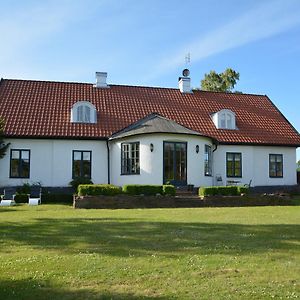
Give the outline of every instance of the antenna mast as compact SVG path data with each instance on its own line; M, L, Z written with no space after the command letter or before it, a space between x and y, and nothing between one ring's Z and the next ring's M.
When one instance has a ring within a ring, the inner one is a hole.
M185 63L187 67L190 62L190 53L187 53L185 56Z

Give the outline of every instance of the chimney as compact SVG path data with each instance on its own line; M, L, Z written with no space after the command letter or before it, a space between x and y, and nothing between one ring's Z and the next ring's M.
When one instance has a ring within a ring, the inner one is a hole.
M189 76L190 72L188 69L184 69L182 73L183 77L179 77L178 83L181 93L192 93L191 84L191 80Z
M95 87L100 88L109 88L109 86L108 86L106 81L107 77L107 72L96 72L96 83Z

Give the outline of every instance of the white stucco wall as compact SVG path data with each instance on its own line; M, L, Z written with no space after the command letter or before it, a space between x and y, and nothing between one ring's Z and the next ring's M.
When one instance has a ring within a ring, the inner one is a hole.
M296 148L290 147L264 146L250 146L228 145L219 145L213 156L213 160L214 184L216 184L215 177L218 173L222 176L223 184L226 184L227 180L236 180L240 181L240 184L248 184L252 180L251 186L264 186L287 185L294 185L297 183L296 176L296 170L295 166L296 158ZM242 178L226 178L226 152L238 152L242 153ZM269 154L283 154L283 178L269 178Z
M252 186L283 185L296 185L296 173L295 169L296 155L296 149L291 147L276 147L225 145L219 145L217 149L213 154L213 177L204 176L204 150L205 144L211 145L211 139L202 137L185 135L163 134L150 134L110 142L110 173L111 183L118 185L130 184L163 184L163 141L178 142L187 142L187 183L197 186L208 186L216 184L216 175L221 174L224 185L229 178L226 178L226 152L242 152L242 178L236 179L242 184L249 183L252 179ZM97 183L107 183L107 150L105 141L79 140L22 139L7 139L11 144L6 156L0 160L0 186L15 186L27 183L41 182L43 186L56 187L67 186L72 179L72 150L79 150L92 151L92 182ZM140 142L140 175L121 175L121 142ZM31 150L30 171L30 179L19 179L9 178L10 158L10 149L27 149ZM283 178L269 178L269 154L283 154ZM154 151L150 153L150 143L154 144ZM196 153L195 146L199 144L199 153Z
M17 186L27 182L31 184L35 182L41 182L42 186L57 187L66 187L72 179L72 150L81 150L92 151L92 169L91 174L93 183L107 183L107 150L105 141L81 140L29 139L6 139L5 142L10 142L11 144L5 157L0 160L0 186ZM10 149L26 149L30 150L30 179L21 179L9 178L10 168Z
M178 142L187 142L187 183L197 186L204 185L212 185L212 177L204 176L204 150L205 144L211 145L211 139L197 136L168 134L149 134L142 136L140 135L120 140L110 142L111 156L111 183L118 185L131 184L163 184L163 141ZM140 175L121 175L121 142L140 142ZM154 144L154 151L150 152L150 143ZM199 145L199 153L196 153L196 145Z

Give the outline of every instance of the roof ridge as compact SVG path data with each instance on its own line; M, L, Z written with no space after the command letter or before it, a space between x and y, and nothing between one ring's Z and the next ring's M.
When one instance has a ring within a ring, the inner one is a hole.
M193 88L193 91L197 91L205 93L215 93L219 94L236 95L248 95L252 96L269 97L265 94L251 93L237 92L239 93L231 92L214 91L208 91L195 88L194 90Z
M94 83L87 82L69 81L46 80L30 79L19 79L5 78L1 78L1 81L16 81L33 82L52 83L71 84L75 84L90 85L94 86ZM137 88L155 89L170 90L175 90L179 91L180 90L176 87L166 87L154 86L140 85L118 84L107 84L110 86L120 87ZM242 93L227 92L215 91L207 91L195 88L192 88L193 92L208 93L212 93L228 95L243 95L254 96L265 97L269 98L266 94L250 93Z
M92 83L85 82L67 81L47 80L29 79L20 79L4 78L0 78L4 81L16 81L33 82L51 83L72 84L80 84L87 85L85 84L92 85L94 84Z

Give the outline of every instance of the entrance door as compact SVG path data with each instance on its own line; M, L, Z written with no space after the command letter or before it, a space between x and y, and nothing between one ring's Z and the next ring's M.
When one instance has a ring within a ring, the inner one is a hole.
M164 164L163 168L164 184L168 183L177 186L187 185L187 143L183 142L164 142Z

